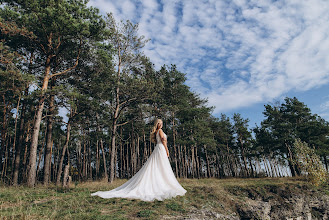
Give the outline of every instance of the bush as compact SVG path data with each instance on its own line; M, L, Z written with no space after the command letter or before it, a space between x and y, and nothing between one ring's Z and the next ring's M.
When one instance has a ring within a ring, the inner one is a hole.
M296 159L292 162L295 164L303 171L307 173L308 180L314 185L317 186L328 182L328 174L325 169L321 161L319 156L315 153L315 150L309 147L307 143L303 142L299 139L296 139L294 145L294 151L295 157Z

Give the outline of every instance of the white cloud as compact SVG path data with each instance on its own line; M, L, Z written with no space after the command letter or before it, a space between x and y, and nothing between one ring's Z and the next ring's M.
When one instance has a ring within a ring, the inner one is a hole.
M328 111L329 109L329 101L327 101L322 104L321 105L321 110L326 111Z
M118 9L115 4L114 5L111 1L103 0L92 0L87 4L89 5L97 8L104 14L112 12L117 18L119 14L119 13Z
M321 104L320 105L320 106L318 110L319 113L318 114L323 118L328 121L329 119L329 102L328 100L326 101ZM326 97L324 98L328 99L328 97Z
M140 23L140 34L152 39L145 48L145 53L157 67L166 64L176 64L180 71L187 73L187 84L203 97L209 97L209 104L216 106L215 113L231 110L261 102L266 102L279 97L292 90L306 90L329 83L329 25L329 2L325 0L281 0L272 2L271 0L257 1L236 0L232 1L220 1L212 0L208 1L172 0L165 1L147 0L140 1L132 0L118 1L92 0L89 4L98 7L103 12L113 12L117 19L131 19L135 22Z

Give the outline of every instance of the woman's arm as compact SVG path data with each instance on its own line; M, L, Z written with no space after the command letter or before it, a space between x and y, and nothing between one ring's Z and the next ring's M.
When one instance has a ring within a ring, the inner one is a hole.
M165 147L166 153L167 151L167 155L169 158L169 153L167 145L167 140L161 128L159 131L159 136L160 134L161 141Z

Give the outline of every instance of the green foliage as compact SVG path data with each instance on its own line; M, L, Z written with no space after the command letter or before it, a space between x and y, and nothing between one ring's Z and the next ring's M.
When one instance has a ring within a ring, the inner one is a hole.
M221 114L221 115L220 119L214 118L213 119L211 123L211 126L214 133L214 138L216 141L218 146L222 149L226 149L227 146L232 146L234 142L234 133L233 126L231 122L229 116L228 118L225 114Z
M141 54L141 50L145 45L149 41L144 39L144 36L138 36L137 32L138 30L138 24L134 24L128 20L126 21L116 22L116 21L112 13L108 13L106 19L106 25L107 35L106 37L112 47L114 57L116 58L115 63L118 68L118 78L120 78L121 70L125 74L129 73L132 67L138 67L140 63Z
M23 0L21 1L3 1L7 3L5 7L0 8L0 13L1 23L0 21L1 36L12 49L18 52L23 59L22 65L30 71L39 76L44 70L40 71L38 67L44 66L47 60L53 71L51 71L52 75L60 75L71 69L78 64L79 57L83 57L83 52L87 53L91 44L87 43L96 40L101 40L103 35L104 21L98 13L98 9L87 7L87 1L75 1L67 0L55 1L49 0L45 1ZM40 77L41 82L43 77Z
M272 159L275 159L279 162L284 165L288 162L289 167L293 176L300 174L300 170L295 164L291 164L291 161L296 159L292 153L294 146L295 139L299 139L317 147L315 152L323 156L327 154L328 139L326 137L329 133L329 128L328 123L319 116L311 113L311 111L304 103L299 101L296 97L292 98L286 97L284 104L276 103L272 105L269 104L265 106L265 111L263 112L265 119L261 122L261 126L254 129L256 140L255 144L259 150L259 154L261 154Z
M174 211L185 212L185 211L181 204L179 204L175 202L171 202L171 203L166 204L166 207L169 209Z
M233 129L236 135L236 143L238 147L241 147L241 151L243 151L247 152L249 147L251 146L251 132L248 128L248 125L249 119L243 119L240 114L235 113L233 116L234 126L233 124ZM240 152L243 153L245 152Z
M0 41L0 50L1 54L0 61L0 94L4 92L8 98L11 95L15 96L16 95L20 95L24 89L28 87L33 78L30 74L24 74L18 67L18 63L22 61L21 57L15 52L10 50L12 49L6 45L3 41Z
M313 185L318 186L325 183L328 183L329 179L329 176L322 163L319 156L318 156L313 148L310 148L306 142L302 142L300 139L296 139L294 145L294 150L295 158L296 158L293 162L303 170L307 175L309 180Z
M142 210L137 213L137 217L151 217L154 212L155 211L149 210Z

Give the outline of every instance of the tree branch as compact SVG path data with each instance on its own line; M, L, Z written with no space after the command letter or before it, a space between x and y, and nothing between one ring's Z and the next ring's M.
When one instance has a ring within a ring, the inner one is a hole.
M71 67L61 72L56 73L51 75L50 78L51 79L52 77L64 74L75 68L78 64L80 54L81 50L81 48L80 46L78 53L75 64ZM80 45L81 47L81 44Z
M138 100L138 98L133 98L129 99L119 104L119 107L122 107L120 106L125 105L133 101ZM140 101L145 101L143 100L149 99L149 97L145 97L145 98L140 99Z
M125 104L135 100L137 100L137 98L132 98L130 99L129 99L119 104L119 108L120 107L123 105L125 105Z
M138 118L138 116L137 116L132 119L123 123L119 124L117 124L118 127L126 124L129 123ZM147 118L148 117L142 117L141 119L143 120Z
M60 38L60 35L58 38L58 43L56 47L55 46L55 50L57 50L61 44L62 42Z
M119 124L117 124L117 127L122 126L126 124L127 124L135 119L136 118L132 119L123 123Z
M43 119L48 117L55 116L55 114L53 114L47 115L49 114L45 115L41 118Z

